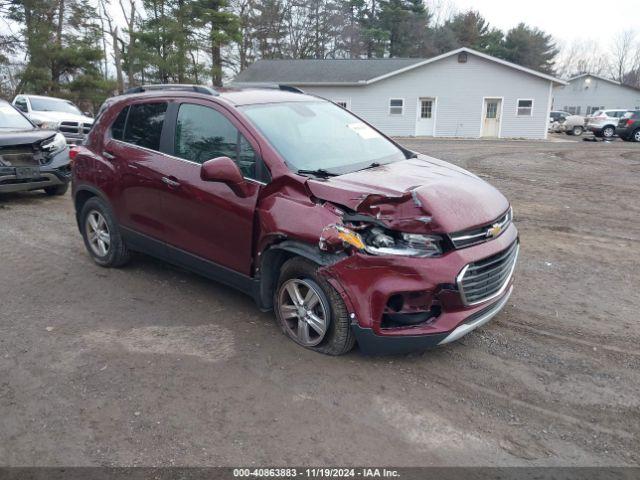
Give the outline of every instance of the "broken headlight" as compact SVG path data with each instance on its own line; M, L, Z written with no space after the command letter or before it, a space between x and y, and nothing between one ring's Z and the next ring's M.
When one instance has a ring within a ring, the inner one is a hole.
M419 257L429 257L438 256L443 253L442 244L442 238L436 235L432 235L386 231L381 228L375 228L369 230L365 243L365 250L369 253L375 255L389 255Z
M43 149L49 157L65 149L67 145L65 137L61 133L56 133L50 142L42 145L42 149Z

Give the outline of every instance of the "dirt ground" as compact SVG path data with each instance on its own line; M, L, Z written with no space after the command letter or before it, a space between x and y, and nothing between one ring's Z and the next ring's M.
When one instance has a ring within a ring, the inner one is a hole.
M590 143L557 136L558 142L406 140L407 146L468 168L501 189L512 201L522 243L515 290L507 308L489 324L452 345L420 354L382 358L365 357L357 351L336 359L301 349L281 335L270 313L260 313L250 299L230 289L140 255L123 270L102 269L90 262L76 228L69 196L50 199L39 193L0 196L0 465L310 465L626 465L640 462L640 246L640 144Z

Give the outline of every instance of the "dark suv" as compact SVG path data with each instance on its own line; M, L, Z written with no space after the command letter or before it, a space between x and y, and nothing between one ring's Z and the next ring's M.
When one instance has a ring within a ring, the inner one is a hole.
M626 112L620 120L616 129L616 133L622 140L629 141L640 142L640 110Z
M299 345L332 355L348 352L356 341L364 352L400 352L448 344L488 321L507 304L520 243L508 200L494 188L471 173L442 161L409 151L340 106L291 88L214 90L198 86L139 87L135 93L111 98L105 103L84 145L74 148L73 191L78 224L89 253L100 266L123 266L132 251L145 252L249 293L262 310L274 309L283 331Z

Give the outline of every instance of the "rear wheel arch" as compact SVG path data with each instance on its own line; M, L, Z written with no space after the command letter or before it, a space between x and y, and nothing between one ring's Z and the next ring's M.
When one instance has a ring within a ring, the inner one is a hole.
M80 214L84 206L88 200L92 198L97 197L104 201L108 206L110 205L105 194L98 189L94 187L87 185L83 185L76 189L74 196L74 204L78 226L80 226Z

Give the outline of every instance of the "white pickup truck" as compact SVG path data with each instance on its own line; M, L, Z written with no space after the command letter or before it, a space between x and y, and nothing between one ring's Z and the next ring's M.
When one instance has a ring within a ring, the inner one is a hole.
M93 125L94 119L86 112L84 113L70 101L63 99L52 97L22 94L15 97L12 104L26 115L33 123L42 128L59 131L65 137L67 144L80 144Z

